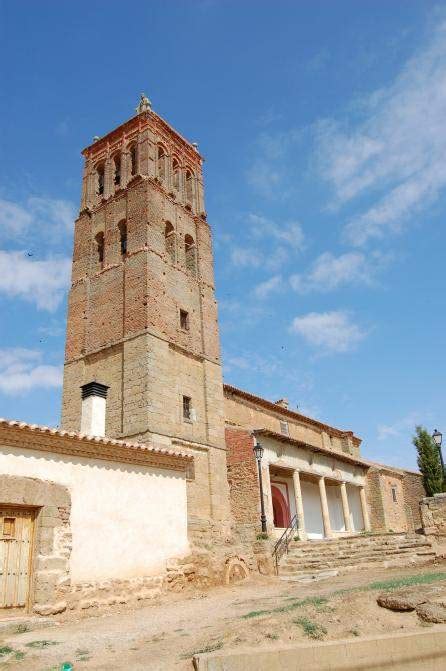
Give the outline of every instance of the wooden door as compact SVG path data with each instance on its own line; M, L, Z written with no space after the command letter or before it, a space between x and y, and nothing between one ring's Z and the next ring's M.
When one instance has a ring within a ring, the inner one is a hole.
M32 546L34 514L32 510L16 507L6 507L0 505L0 609L26 609L28 604L30 581L30 573Z

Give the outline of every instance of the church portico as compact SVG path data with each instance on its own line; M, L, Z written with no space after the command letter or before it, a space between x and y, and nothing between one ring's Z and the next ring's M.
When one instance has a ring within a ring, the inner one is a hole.
M264 481L264 499L268 530L275 536L279 535L297 518L298 534L301 540L314 539L333 538L370 530L366 499L364 494L365 478L368 466L354 458L328 454L324 451L315 451L313 447L289 438L273 435L272 432L259 430L254 432L264 451L262 462L262 473Z

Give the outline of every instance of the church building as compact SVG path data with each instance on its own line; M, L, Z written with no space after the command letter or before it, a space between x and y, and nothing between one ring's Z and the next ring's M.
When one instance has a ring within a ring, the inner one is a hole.
M205 208L201 156L196 145L185 139L152 109L150 101L143 95L134 116L85 148L80 211L75 223L71 287L69 292L61 427L56 429L12 420L0 420L0 615L30 610L41 615L144 602L166 589L183 589L188 583L213 584L255 571L271 572L276 542L288 529L299 543L336 542L372 534L394 538L413 561L433 554L422 540L407 540L421 525L419 502L424 494L420 474L369 462L360 456L360 439L351 431L333 427L289 409L286 399L273 402L223 383L211 232ZM259 446L263 457L257 462L253 447Z

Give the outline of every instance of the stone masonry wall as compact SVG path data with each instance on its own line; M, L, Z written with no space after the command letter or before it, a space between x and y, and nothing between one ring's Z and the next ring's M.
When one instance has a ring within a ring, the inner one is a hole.
M408 521L408 527L410 531L416 531L422 529L422 521L420 507L420 501L424 498L426 493L424 488L422 475L420 474L409 472L405 472L403 478L403 488L406 507L406 513Z
M43 615L48 615L62 612L67 608L66 593L70 586L69 569L69 562L71 551L71 540L70 521L71 499L67 488L55 483L32 478L0 475L0 491L1 503L9 505L21 505L34 509L36 514L35 521L34 547L32 549L32 573L30 589L30 598L33 612Z
M421 500L420 508L424 534L433 536L444 543L446 539L446 493L441 493L431 497L426 497Z
M244 399L225 391L225 416L227 424L250 430L262 428L281 433L281 421L288 422L289 437L336 452L351 454L359 457L359 447L353 443L351 439L343 438L337 435L332 435L318 427L293 418L280 413L280 406L277 406L277 410L269 409Z
M377 466L369 469L366 478L366 493L372 530L377 532L382 531L406 531L413 532L419 529L421 525L421 520L419 510L419 503L424 494L424 490L421 476L415 473Z

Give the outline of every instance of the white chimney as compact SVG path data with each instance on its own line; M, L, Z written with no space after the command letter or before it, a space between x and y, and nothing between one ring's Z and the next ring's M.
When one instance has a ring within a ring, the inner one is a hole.
M80 430L82 434L101 437L105 436L106 399L109 386L94 381L81 386L82 395L81 425Z

